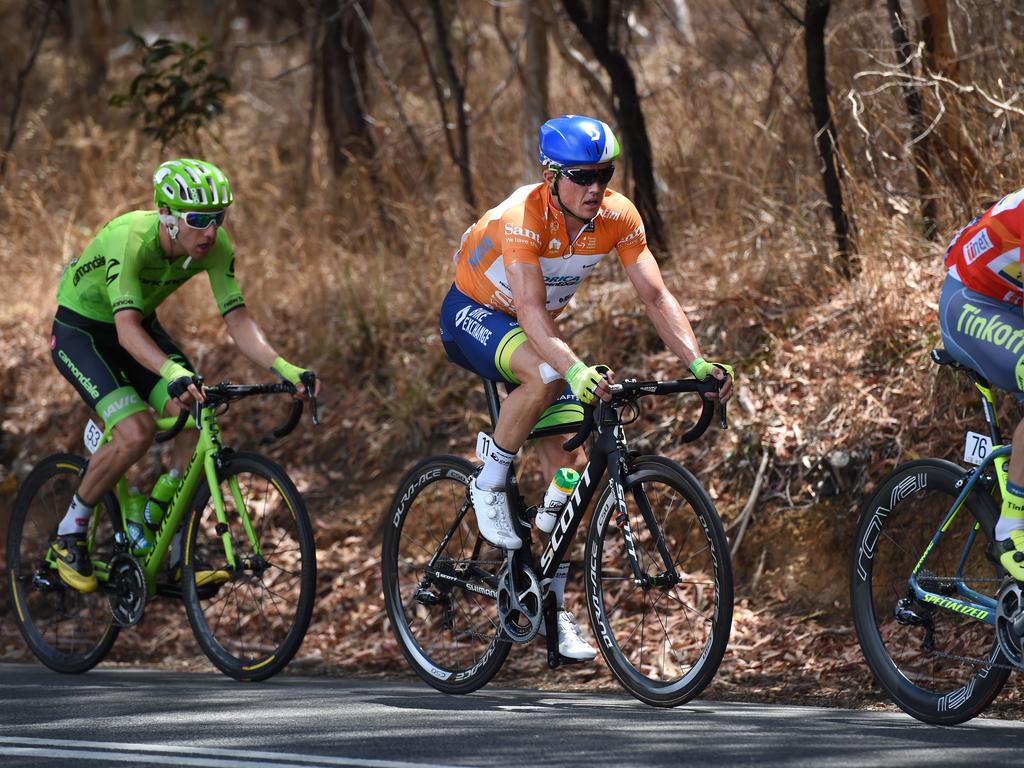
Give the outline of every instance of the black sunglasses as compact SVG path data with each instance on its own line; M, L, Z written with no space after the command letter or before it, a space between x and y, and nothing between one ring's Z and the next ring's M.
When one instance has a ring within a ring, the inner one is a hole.
M615 167L612 165L603 168L595 169L567 168L561 170L561 174L574 184L581 186L588 187L596 182L603 186L608 184L614 175Z

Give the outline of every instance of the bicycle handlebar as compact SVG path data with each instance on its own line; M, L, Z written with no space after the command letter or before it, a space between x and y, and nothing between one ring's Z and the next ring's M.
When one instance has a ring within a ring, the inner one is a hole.
M191 409L180 411L177 419L169 430L156 434L155 441L159 443L165 442L177 436L184 427L191 414L198 424L201 408L214 408L222 404L256 395L285 393L295 395L298 390L295 386L287 382L268 384L235 384L225 382L204 389L205 402L200 403L196 402ZM303 400L295 398L288 417L281 425L272 430L272 437L266 437L261 441L265 444L284 437L294 430L300 420L304 405ZM315 387L315 375L311 372L304 372L300 378L310 403L310 412L314 426L319 424L317 401L314 395ZM198 386L202 386L202 378L197 376Z
M702 381L688 379L661 381L644 381L628 380L620 384L609 385L613 398L607 403L600 401L597 406L591 405L583 405L584 417L579 429L562 447L567 451L572 451L579 447L589 436L593 429L595 420L595 411L597 407L612 407L650 395L664 395L678 393L694 392L702 395L702 412L695 425L682 436L681 440L685 443L692 442L699 438L709 427L715 413L715 401L706 397L707 393L719 391L722 382L712 376ZM721 429L728 429L726 404L718 401Z

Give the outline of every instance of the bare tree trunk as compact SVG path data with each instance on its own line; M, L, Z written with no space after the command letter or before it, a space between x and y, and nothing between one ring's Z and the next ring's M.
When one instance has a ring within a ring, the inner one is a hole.
M71 46L75 53L82 67L76 67L77 83L72 92L92 102L106 79L110 26L109 9L103 0L78 0L67 5L70 29Z
M848 279L853 276L859 267L856 257L852 229L844 207L841 183L838 143L829 101L824 34L831 0L806 0L804 20L804 29L808 91L815 125L815 138L819 156L822 163L822 178L826 200L830 206L839 257L839 268L842 275Z
M918 185L923 231L926 238L934 241L937 236L938 225L937 202L933 189L933 161L929 151L930 147L927 122L924 116L920 89L908 84L903 87L903 96L911 122L912 134L910 148ZM915 75L911 58L914 50L907 33L905 18L900 0L886 0L896 54L900 67L910 76Z
M550 117L548 102L548 79L549 59L547 21L541 8L535 3L525 3L523 7L524 25L526 32L525 60L522 72L522 82L524 94L522 119L523 173L524 180L536 180L539 164L539 126Z
M476 209L470 166L470 150L466 115L464 86L455 68L453 56L450 48L448 31L449 23L445 16L440 0L430 0L430 5L433 16L436 36L453 102L458 141L458 151L455 159L460 171L464 198L471 208Z
M336 175L341 175L352 157L372 158L376 152L376 144L367 120L366 103L367 38L364 26L348 0L330 0L323 9L332 17L326 26L322 48L323 110L332 152L332 169ZM363 11L369 16L372 12L372 0L361 0Z
M25 64L17 73L13 103L9 119L7 137L0 159L0 179L5 178L8 162L16 140L19 127L18 119L26 82L34 66L35 61L47 31L55 4L55 0L48 0L42 20L34 34L28 59Z
M936 155L942 163L944 172L955 188L962 202L969 207L973 207L975 192L981 177L982 163L972 141L964 129L961 114L959 96L954 94L940 105L946 112L936 126L939 146ZM927 69L958 82L958 55L952 34L946 0L916 0L922 39L925 43Z
M663 253L667 253L667 241L661 216L658 208L651 146L633 71L624 53L610 39L609 29L611 20L609 0L591 0L589 13L584 9L582 0L562 0L565 10L590 47L595 57L608 73L612 83L616 119L623 136L633 169L634 183L633 197L646 228L649 244Z

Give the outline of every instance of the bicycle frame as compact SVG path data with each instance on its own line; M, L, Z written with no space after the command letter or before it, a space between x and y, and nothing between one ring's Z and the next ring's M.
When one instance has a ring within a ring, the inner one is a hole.
M969 535L954 576L954 586L960 599L930 591L921 585L918 578L930 555L959 512L979 481L990 476L984 470L994 468L1000 491L1005 493L1011 445L1003 445L996 415L993 396L989 387L975 379L974 384L981 394L983 409L994 448L985 458L981 465L969 471L956 485L962 486L958 496L912 571L908 582L915 596L920 602L956 612L994 626L996 622L996 602L994 598L982 594L972 589L965 583L962 575L964 564L981 528L981 523L976 520ZM919 489L916 485L902 489L896 489L893 493L911 493Z
M171 500L156 532L152 549L138 560L146 577L148 597L153 597L157 592L156 576L170 548L174 535L181 525L199 483L205 480L208 484L224 546L226 559L233 571L238 567L235 557L217 471L217 457L222 448L219 425L211 408L196 408L187 420L186 428L195 428L194 412L199 411L199 434L196 447L175 493ZM236 478L232 477L229 481L229 487L247 537L255 554L261 554L259 542L252 527ZM123 476L117 482L114 491L119 503L123 530L127 530L124 512L128 495L127 482ZM90 524L89 547L93 551L101 507L97 505ZM94 559L93 564L98 581L108 581L108 564ZM177 420L176 416L156 419L157 430L163 431L172 428ZM99 443L103 445L110 440L111 428L107 426Z

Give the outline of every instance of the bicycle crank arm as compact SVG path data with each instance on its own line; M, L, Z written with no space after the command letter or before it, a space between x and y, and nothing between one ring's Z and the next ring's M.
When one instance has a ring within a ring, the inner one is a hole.
M430 569L425 569L425 575L436 582L439 581L444 582L448 585L456 586L468 591L488 597L496 600L498 596L497 590L486 586L471 582L453 575Z

